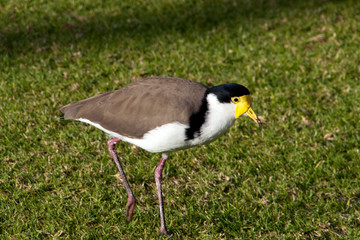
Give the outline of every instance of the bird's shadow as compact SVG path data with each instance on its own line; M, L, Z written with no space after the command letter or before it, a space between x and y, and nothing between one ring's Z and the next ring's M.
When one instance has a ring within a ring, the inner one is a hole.
M201 37L204 32L214 30L219 24L223 28L233 28L240 25L246 26L250 22L257 18L268 19L267 12L275 9L280 12L297 9L301 9L304 5L303 1L297 0L291 1L275 0L269 1L257 0L251 1L243 0L223 1L212 0L208 1L168 1L159 3L155 6L141 3L117 3L113 9L101 11L101 7L94 5L84 6L82 12L65 6L62 12L51 13L39 10L36 17L30 17L24 26L10 27L1 27L0 32L2 49L9 54L22 54L33 51L50 48L55 45L62 46L90 45L95 44L99 45L116 44L120 41L146 41L147 46L151 45L170 34L196 33L196 36ZM31 12L21 12L14 11L13 15L31 15ZM314 7L329 1L322 0L313 2ZM93 14L95 8L98 14Z

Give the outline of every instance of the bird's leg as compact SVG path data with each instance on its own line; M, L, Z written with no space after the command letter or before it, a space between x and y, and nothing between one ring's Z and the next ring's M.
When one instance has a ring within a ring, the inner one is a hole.
M136 200L133 194L130 186L127 180L126 176L124 172L117 156L115 152L115 144L121 141L121 140L117 138L113 138L107 142L109 151L110 151L111 156L112 156L120 174L121 180L122 180L124 184L128 195L128 199L126 207L126 216L130 222L133 214L133 211L135 206Z
M160 217L161 225L160 232L168 236L172 235L168 233L166 227L164 209L163 205L162 190L161 185L162 175L162 171L164 167L167 157L168 159L168 154L164 154L166 153L162 154L162 157L160 162L156 168L154 173L157 190L158 197L159 201L160 213Z

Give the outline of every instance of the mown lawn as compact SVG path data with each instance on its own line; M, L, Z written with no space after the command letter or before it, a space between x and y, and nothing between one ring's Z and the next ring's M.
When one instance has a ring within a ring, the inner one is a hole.
M159 220L157 200L153 173L161 154L151 154L127 144L118 144L117 149L138 201L132 222L128 223L125 216L126 192L117 177L117 171L106 147L107 136L99 130L79 122L59 121L59 108L65 104L92 96L98 93L117 89L143 76L173 76L191 79L212 86L228 82L242 83L252 91L254 100L253 108L266 124L260 128L248 118L240 118L229 133L211 144L171 154L164 170L164 193L168 227L177 239L360 239L360 116L360 1L311 0L307 1L255 0L146 1L68 0L49 1L37 0L1 0L0 6L0 239L158 239Z

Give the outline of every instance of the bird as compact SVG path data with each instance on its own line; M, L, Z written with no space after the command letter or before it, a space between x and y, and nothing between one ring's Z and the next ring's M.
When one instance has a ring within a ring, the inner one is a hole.
M61 107L61 119L76 120L92 125L110 135L111 139L107 141L107 146L117 168L128 195L126 209L126 216L131 222L136 200L115 150L115 144L122 141L130 143L151 153L161 153L161 159L154 172L160 213L160 233L170 236L166 226L162 189L162 172L169 154L175 151L205 144L215 140L225 133L234 123L236 119L243 115L247 115L259 125L263 124L251 107L252 99L250 92L245 86L234 83L227 83L212 87L207 87L200 83L186 79L171 77L148 77L133 82L117 90L104 93L76 102Z

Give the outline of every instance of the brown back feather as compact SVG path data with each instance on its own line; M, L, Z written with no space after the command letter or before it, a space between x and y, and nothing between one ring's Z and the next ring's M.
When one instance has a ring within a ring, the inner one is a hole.
M151 78L141 79L118 90L101 94L81 101L68 104L61 109L64 114L64 119L76 119L83 118L99 124L106 129L128 137L136 138L140 138L147 132L161 125L172 122L177 122L188 125L190 116L199 110L205 93L207 88L203 85L186 79L163 77L153 77Z

